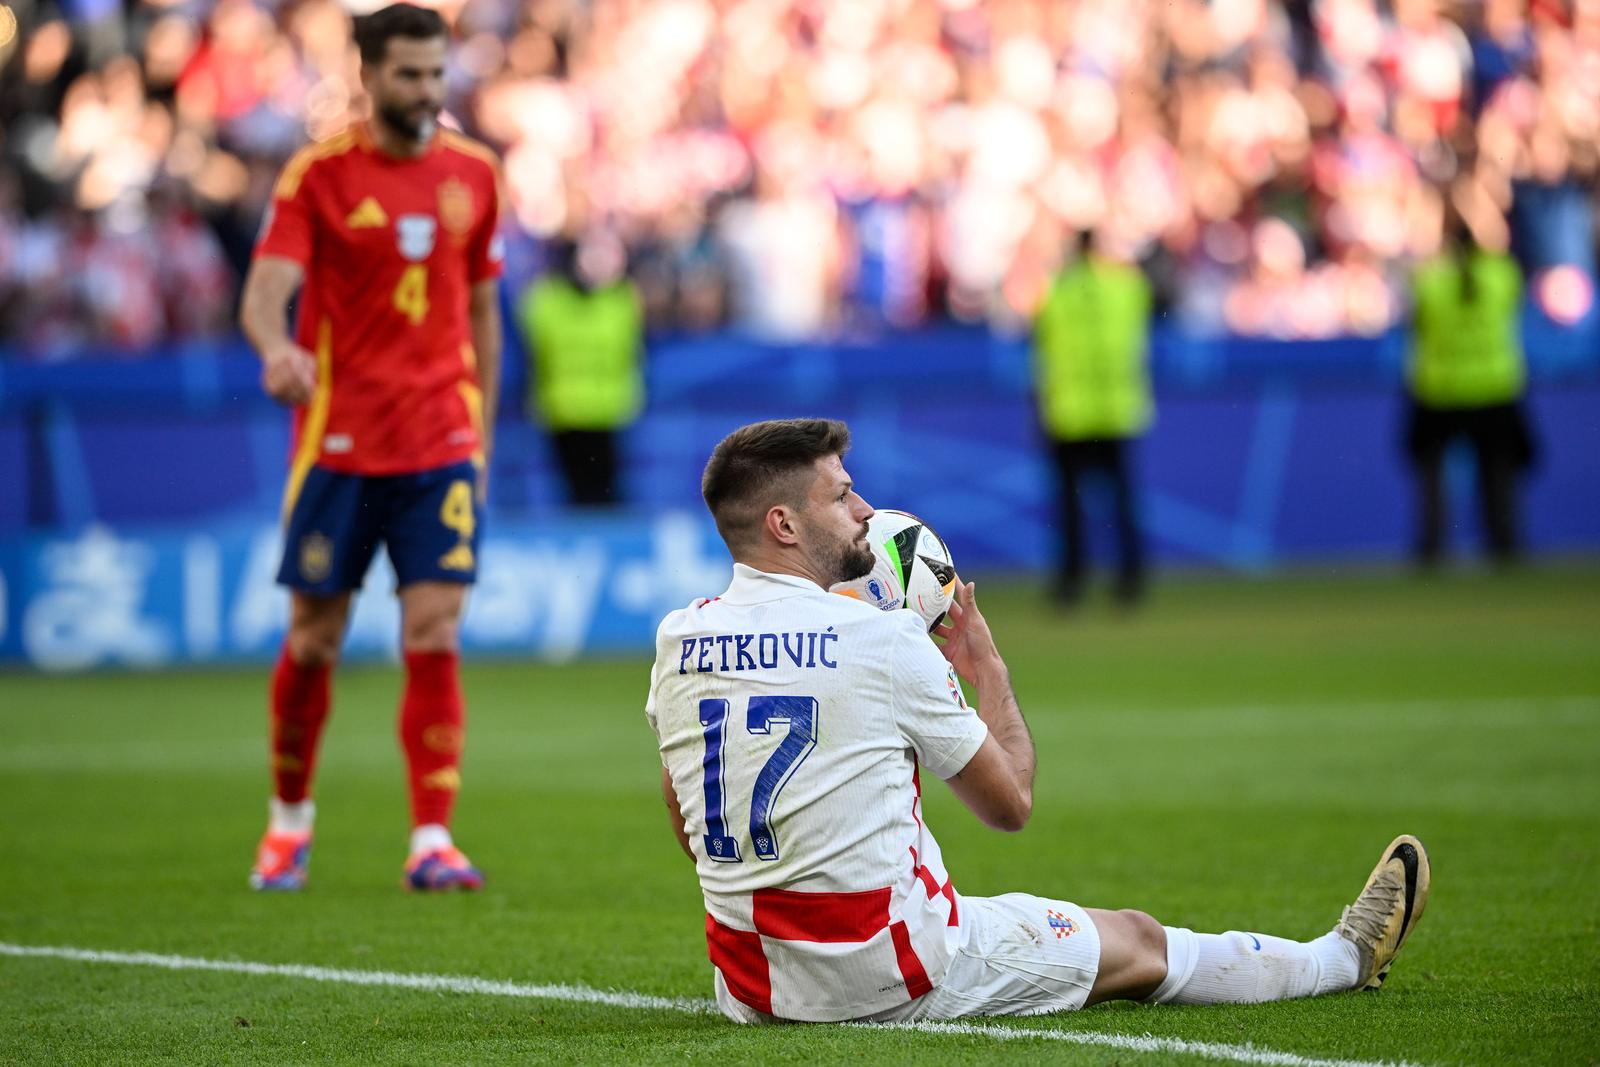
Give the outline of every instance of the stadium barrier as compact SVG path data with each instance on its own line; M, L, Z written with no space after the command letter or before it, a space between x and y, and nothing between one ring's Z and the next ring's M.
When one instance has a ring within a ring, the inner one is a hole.
M95 524L70 534L25 536L0 543L0 662L28 664L49 672L110 667L149 668L272 659L281 643L287 619L287 596L274 582L282 540L276 524L245 523L188 531L151 529L130 533ZM731 565L709 521L689 513L573 517L535 525L513 521L498 523L480 548L480 576L463 629L463 646L472 653L529 656L560 662L587 653L636 652L649 646L662 614L701 595L722 590L731 576ZM381 562L372 569L352 616L346 650L355 659L395 658L399 626L392 571Z
M729 338L661 344L651 350L649 409L626 436L624 482L632 511L595 517L567 512L544 434L516 416L523 367L511 349L481 573L464 634L470 652L561 657L647 649L661 612L721 589L728 562L698 499L698 473L712 445L731 427L756 418L809 413L848 418L856 441L848 465L872 503L914 511L936 524L966 571L1038 571L1053 555L1052 477L1031 412L1026 346L976 330L949 329L864 342L773 349ZM280 638L287 598L271 583L278 552L277 506L289 444L286 415L259 394L256 363L236 345L129 362L31 366L0 361L0 662L56 669L266 659ZM1402 337L1295 344L1203 341L1158 332L1152 358L1158 422L1137 450L1143 518L1159 559L1259 571L1285 562L1399 558L1410 536L1411 488L1400 455ZM1555 343L1530 349L1533 418L1542 454L1525 496L1525 533L1532 551L1600 548L1600 355L1593 331L1552 334ZM351 649L356 657L391 654L397 626L392 596L365 595L355 616ZM1459 540L1477 543L1466 457L1452 465ZM367 593L384 593L392 578L384 561L369 576ZM1108 532L1091 500L1091 536Z

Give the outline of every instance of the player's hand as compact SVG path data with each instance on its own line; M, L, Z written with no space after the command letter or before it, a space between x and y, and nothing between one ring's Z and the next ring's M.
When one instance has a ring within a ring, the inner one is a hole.
M975 583L961 583L958 576L954 599L944 621L932 633L944 641L940 651L964 680L973 683L981 667L991 662L999 662L1000 658L988 625L975 601Z
M309 401L314 394L317 383L317 360L310 352L293 343L285 343L263 353L261 380L264 391L275 400L287 406L299 406Z

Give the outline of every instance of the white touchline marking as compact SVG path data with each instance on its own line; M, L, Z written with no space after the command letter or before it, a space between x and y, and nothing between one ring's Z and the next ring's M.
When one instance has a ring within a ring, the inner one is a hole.
M718 1013L710 999L660 996L623 991L601 990L574 984L534 984L460 976L376 971L202 958L142 952L123 952L52 946L33 946L0 942L0 956L61 959L88 963L145 966L171 970L190 970L297 978L325 982L531 999L710 1015ZM1079 1031L1040 1029L948 1022L916 1022L890 1024L846 1023L840 1025L869 1030L904 1030L932 1034L986 1037L1001 1040L1046 1040L1129 1051L1180 1054L1268 1067L1420 1067L1405 1061L1325 1060L1245 1045Z
M1420 1067L1406 1061L1329 1060L1276 1051L1247 1044L1229 1044L1156 1037L1152 1035L1129 1035L1063 1030L1027 1029L988 1024L949 1022L914 1022L885 1024L851 1023L845 1025L870 1029L907 1030L926 1033L986 1037L1001 1040L1037 1039L1111 1048L1131 1052L1186 1054L1204 1058L1271 1067Z
M715 1004L708 999L663 997L622 991L609 991L571 984L530 984L460 976L357 970L294 964L276 964L246 961L221 960L140 952L132 953L49 946L29 946L0 942L0 955L64 959L89 963L105 963L155 967L170 970L192 970L288 977L345 984L404 988L428 991L554 1000L635 1009L648 1009L708 1014L716 1012Z

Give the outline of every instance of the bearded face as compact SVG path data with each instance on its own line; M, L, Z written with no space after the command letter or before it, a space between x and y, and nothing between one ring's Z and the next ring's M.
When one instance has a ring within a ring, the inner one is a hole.
M371 97L373 110L382 123L397 134L417 143L425 143L433 137L444 100L444 75L447 43L443 37L418 39L394 38L388 42L384 61L363 72L364 83Z
M430 104L405 105L393 104L380 104L376 111L388 126L411 140L421 143L430 140L436 127L439 108Z
M867 525L864 521L857 526L841 531L827 531L815 529L809 530L816 557L818 572L828 579L827 586L870 575L877 561L867 540Z

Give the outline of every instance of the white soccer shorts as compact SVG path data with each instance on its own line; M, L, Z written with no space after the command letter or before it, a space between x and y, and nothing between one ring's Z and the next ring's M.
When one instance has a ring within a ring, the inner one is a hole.
M959 897L962 941L944 977L924 997L860 1019L868 1023L949 1020L982 1016L1031 1015L1083 1008L1097 975L1100 955L1100 936L1089 916L1076 904L1020 893L992 897ZM716 977L717 1002L725 1015L739 1023L770 1023L778 1021L739 1002L726 992L719 973Z

